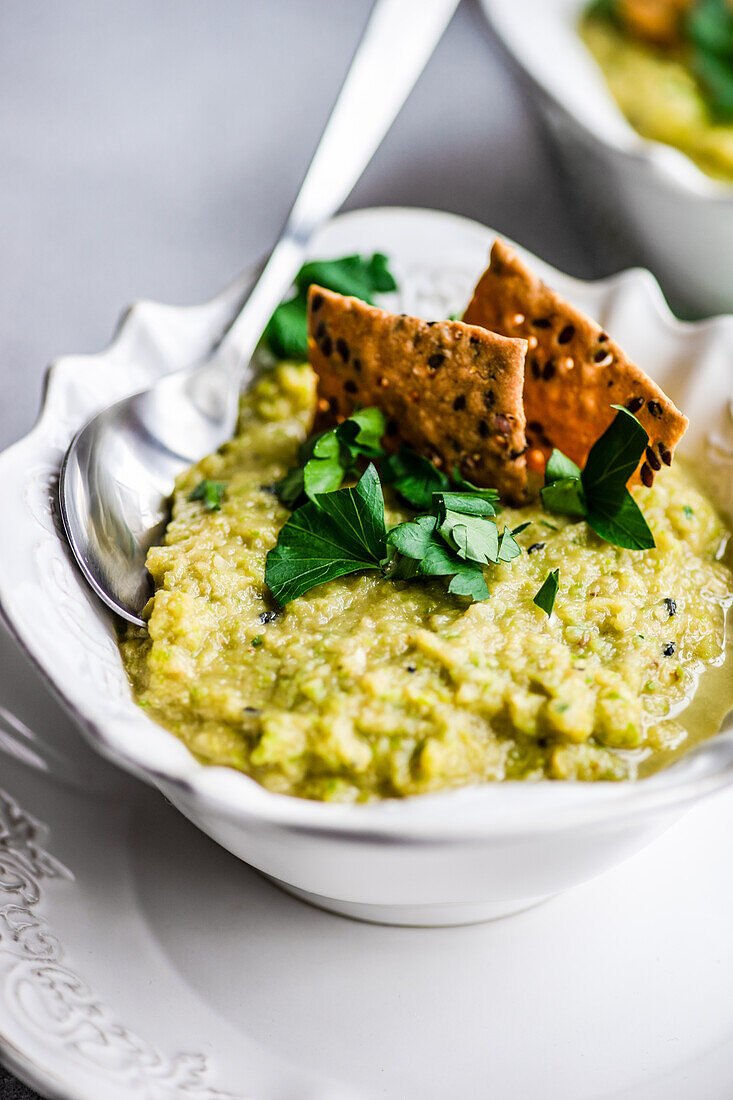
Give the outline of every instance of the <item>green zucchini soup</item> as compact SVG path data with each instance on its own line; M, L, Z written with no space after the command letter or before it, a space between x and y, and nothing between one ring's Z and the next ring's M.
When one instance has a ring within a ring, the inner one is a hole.
M514 401L531 341L458 322L410 323L333 293L327 333L319 332L320 289L311 293L311 362L281 359L243 396L235 437L178 478L165 540L147 556L155 591L146 610L147 629L129 627L120 646L137 702L204 762L242 770L273 791L319 800L363 802L499 780L634 780L668 763L692 743L715 732L733 697L726 658L725 620L733 583L724 555L729 531L689 469L668 459L670 436L650 454L649 435L632 413L641 396L597 415L609 424L589 450L583 469L536 429L520 459L498 443L526 424L505 426ZM482 465L474 452L464 462L449 417L436 415L447 398L456 415L470 413L478 374L493 380L495 421L485 411L478 434L493 443L497 485L477 485L467 476ZM423 440L404 413L395 432L390 416L399 400L398 354L385 355L384 339L398 340L413 384L422 386ZM462 393L429 390L435 340L458 365L464 348L473 356ZM384 397L381 408L369 401L370 362ZM653 384L634 366L638 393L656 394ZM562 335L569 326L556 301L552 330ZM427 362L425 380L409 366L422 357ZM334 377L347 400L335 411ZM503 382L498 366L509 362L514 375ZM532 402L525 375L524 405Z

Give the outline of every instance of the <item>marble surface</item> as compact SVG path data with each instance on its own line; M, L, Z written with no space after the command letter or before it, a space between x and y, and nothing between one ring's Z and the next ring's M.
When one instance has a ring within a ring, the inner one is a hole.
M274 242L371 8L371 0L268 0L155 0L125 0L124 4L99 4L97 0L25 0L2 8L0 43L0 354L0 448L26 433L36 416L46 363L56 354L99 350L106 343L125 304L141 296L181 304L209 297ZM349 201L349 205L410 204L454 211L487 222L566 270L585 277L606 272L609 260L592 256L559 184L557 170L527 102L474 1L465 0L397 122ZM0 1071L0 1096L6 1100L33 1096Z

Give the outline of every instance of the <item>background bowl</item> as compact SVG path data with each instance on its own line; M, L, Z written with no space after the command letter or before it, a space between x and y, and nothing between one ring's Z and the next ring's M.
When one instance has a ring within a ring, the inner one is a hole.
M141 302L128 311L112 345L100 355L62 358L50 369L41 417L32 432L0 457L4 520L0 552L0 605L8 623L96 750L158 788L194 822L225 847L303 898L348 915L392 923L429 924L460 923L513 912L588 878L636 851L700 797L733 781L733 732L723 732L662 773L636 783L524 783L486 784L452 792L362 806L322 804L271 793L239 771L201 765L174 736L150 720L134 703L116 646L115 624L93 597L72 563L56 513L56 481L63 452L76 429L101 407L208 353L241 303L250 279L245 276L208 304L184 309ZM682 450L705 464L707 486L722 507L733 512L733 427L729 407L733 386L733 317L686 325L673 319L652 276L638 269L595 284L575 281L522 251L539 274L608 329L690 415L692 424ZM312 244L314 257L380 249L391 255L401 290L391 303L398 310L433 318L461 310L486 263L495 232L466 219L422 210L378 209L345 214L327 225Z
M614 101L601 70L577 33L578 19L586 3L574 0L482 0L487 17L523 76L559 151L562 169L587 218L589 247L605 262L641 262L653 271L677 311L691 317L733 310L733 186L705 175L685 154L669 146L642 138L628 123Z

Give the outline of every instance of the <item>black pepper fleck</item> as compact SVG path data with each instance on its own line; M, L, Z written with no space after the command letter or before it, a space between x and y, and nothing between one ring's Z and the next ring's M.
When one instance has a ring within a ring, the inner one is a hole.
M453 404L453 408L456 412L462 410L466 408L466 399L465 395L461 394L454 399Z
M537 542L528 547L527 553L530 554L536 551L542 550L547 544L543 542Z
M675 651L675 646L674 641L666 644L663 648L662 652L664 657L670 657L674 655Z
M664 603L667 609L668 613L670 617L676 614L677 608L676 601L672 598L664 598L662 602Z

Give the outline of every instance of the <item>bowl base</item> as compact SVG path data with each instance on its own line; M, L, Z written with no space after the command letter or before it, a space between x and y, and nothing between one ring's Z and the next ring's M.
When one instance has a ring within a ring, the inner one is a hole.
M485 922L513 915L534 907L550 899L554 894L537 897L507 900L464 903L401 905L386 905L355 902L332 898L304 890L265 874L268 880L289 894L311 905L335 914L364 922L387 925L425 927L457 926Z

